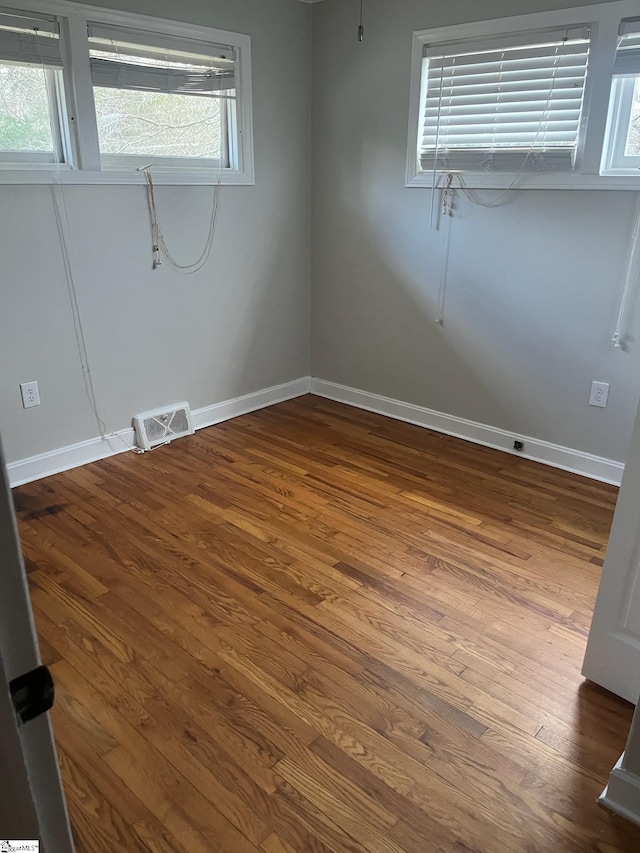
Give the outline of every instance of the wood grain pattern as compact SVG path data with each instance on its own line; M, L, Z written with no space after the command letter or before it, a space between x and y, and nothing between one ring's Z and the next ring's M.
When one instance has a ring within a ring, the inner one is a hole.
M78 850L93 853L112 850L253 853L631 853L640 849L640 831L599 809L595 802L625 742L632 707L581 679L580 667L616 497L615 488L308 395L209 429L145 456L121 455L14 490L42 653L58 685L52 717Z

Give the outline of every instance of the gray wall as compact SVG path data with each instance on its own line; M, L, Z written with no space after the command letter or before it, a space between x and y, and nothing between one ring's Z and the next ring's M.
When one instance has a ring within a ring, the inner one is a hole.
M310 194L309 184L311 7L296 0L188 0L177 5L167 0L102 0L101 5L246 33L252 37L256 187L222 187L217 234L210 262L196 275L183 277L165 265L157 272L151 272L149 227L144 188L128 186L63 187L71 226L78 294L99 409L109 431L129 427L133 413L186 398L194 409L309 374ZM85 394L49 187L1 186L0 199L0 424L8 462L97 436L98 429ZM198 255L208 230L212 188L159 187L157 197L167 240L178 259L188 260ZM18 383L38 379L43 405L27 410L22 409Z
M511 194L508 203L498 209L482 210L460 197L452 227L448 296L445 327L435 326L441 259L440 235L428 230L430 190L404 187L407 137L411 39L414 30L557 7L571 3L487 0L480 11L474 2L366 0L364 44L356 43L357 2L327 0L314 6L312 336L312 375L616 460L625 460L640 389L640 340L634 319L636 342L628 355L610 347L624 278L624 267L635 198L633 192L527 191ZM592 379L611 382L609 408L597 410L587 404ZM492 198L499 192L488 190L480 195Z
M256 187L224 187L214 252L205 270L191 277L149 269L149 232L145 198L141 187L64 187L71 225L78 292L99 407L109 431L127 427L134 412L186 398L195 409L309 373L310 273L310 174L313 178L312 373L316 376L618 460L624 460L640 388L638 343L627 355L611 348L635 194L618 192L519 192L498 210L479 210L460 198L453 226L446 325L441 329L434 324L441 256L439 236L428 230L429 190L404 188L411 33L416 29L471 20L478 15L475 3L366 0L366 41L356 43L357 0L327 0L312 6L293 0L187 0L176 6L167 0L102 0L105 5L248 33L252 36ZM0 195L0 423L9 462L96 436L98 429L85 395L49 187L3 185ZM168 239L180 258L191 258L203 243L210 207L211 189L160 187L157 193ZM545 9L543 2L484 2L485 17ZM604 411L586 405L592 378L611 382L610 406ZM33 379L40 381L42 406L23 411L18 383ZM315 67L312 96L310 50L312 17ZM313 170L309 159L313 107Z

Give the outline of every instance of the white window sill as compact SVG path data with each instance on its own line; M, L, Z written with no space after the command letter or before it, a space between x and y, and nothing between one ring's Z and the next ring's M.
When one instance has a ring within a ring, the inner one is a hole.
M145 179L142 172L134 171L91 171L77 170L61 167L54 169L50 167L42 167L34 169L0 168L0 185L49 185L53 184L70 185L145 185ZM254 176L230 171L223 171L219 176L217 172L210 173L194 172L163 172L159 169L152 172L155 185L165 185L207 186L216 184L219 178L222 185L255 185Z
M517 178L513 190L621 190L640 191L640 175L593 175L553 172L524 173ZM470 189L506 189L513 183L515 175L510 173L482 172L462 172L466 186ZM406 187L432 188L433 183L433 171L418 172L414 177L406 181ZM436 175L436 185L442 188L449 172L439 171ZM459 189L459 182L454 180L453 187Z

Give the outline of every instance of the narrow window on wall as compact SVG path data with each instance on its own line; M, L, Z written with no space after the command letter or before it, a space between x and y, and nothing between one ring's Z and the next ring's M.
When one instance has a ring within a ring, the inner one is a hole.
M517 172L523 170L549 170L570 171L575 168L580 148L581 117L589 54L590 34L586 27L555 32L531 32L490 39L425 45L423 56L423 109L419 143L420 167L424 169Z
M236 100L236 51L234 47L194 41L130 29L89 24L90 61L102 168L120 169L137 168L151 164L164 170L233 169L237 149Z
M61 121L62 87L62 60L57 20L46 15L34 16L2 11L0 15L0 165L18 168L44 166L64 161Z
M608 126L603 155L602 173L607 174L629 174L636 175L640 173L640 19L628 19L621 22L619 43L613 71L613 78L608 120Z

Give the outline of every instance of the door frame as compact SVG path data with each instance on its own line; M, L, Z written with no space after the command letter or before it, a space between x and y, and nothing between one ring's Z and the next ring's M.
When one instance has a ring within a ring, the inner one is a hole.
M631 609L631 603L640 601L640 407L636 417L624 472L617 502L583 664L582 675L636 705L640 693L640 614Z
M0 740L0 793L5 794L4 785L14 788L8 795L15 804L16 821L5 828L0 824L0 830L6 838L12 826L22 834L12 838L39 839L44 853L73 853L73 843L49 715L45 713L22 725L18 724L9 691L9 682L39 666L41 662L7 470L0 440Z

